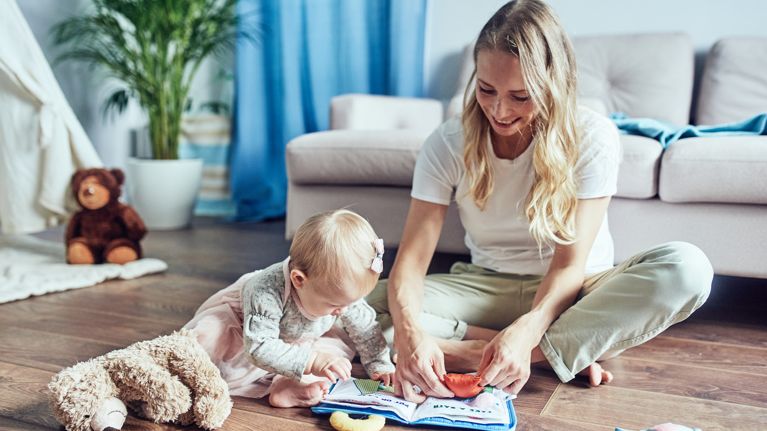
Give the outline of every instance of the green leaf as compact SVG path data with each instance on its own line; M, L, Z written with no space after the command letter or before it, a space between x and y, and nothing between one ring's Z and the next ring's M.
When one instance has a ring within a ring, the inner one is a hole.
M107 99L104 103L102 110L102 117L106 117L109 112L116 112L121 114L127 107L131 98L131 97L128 91L124 89L120 89L112 93Z
M209 56L232 51L237 36L256 43L260 38L260 27L253 14L246 14L243 22L238 22L235 6L236 0L92 0L92 7L83 15L65 19L52 29L53 41L64 48L62 53L55 61L76 60L104 69L113 77L121 81L125 87L114 92L105 100L103 112L123 112L132 98L137 100L149 116L149 126L154 158L177 158L181 116L185 109L191 84L203 60Z

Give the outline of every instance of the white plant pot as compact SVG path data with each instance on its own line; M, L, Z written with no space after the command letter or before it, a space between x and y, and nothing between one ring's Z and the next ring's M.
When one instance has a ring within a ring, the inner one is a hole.
M127 185L130 203L142 218L148 229L161 230L180 229L188 226L191 222L195 202L200 186L202 170L202 159L164 160L153 160L130 158L127 164Z

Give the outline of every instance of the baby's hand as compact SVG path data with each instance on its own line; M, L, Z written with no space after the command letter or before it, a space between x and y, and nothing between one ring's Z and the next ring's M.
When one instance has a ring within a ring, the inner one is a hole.
M374 380L377 380L382 382L385 386L392 386L394 383L394 378L395 374L393 373L385 373L381 374L377 373L375 373L370 377Z
M306 367L306 371L310 374L322 377L326 377L334 382L340 379L345 381L351 377L351 372L352 366L349 360L343 357L336 356L322 352L313 352L313 355Z

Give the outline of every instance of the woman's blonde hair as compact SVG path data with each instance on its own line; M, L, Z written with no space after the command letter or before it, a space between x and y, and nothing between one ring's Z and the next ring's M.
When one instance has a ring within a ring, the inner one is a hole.
M308 277L317 277L331 284L341 281L342 277L350 273L356 276L369 272L372 276L377 274L371 270L371 264L376 254L374 242L378 237L369 222L356 213L345 209L340 209L313 215L296 230L290 249L290 266L303 272Z
M519 59L526 89L534 103L536 114L533 124L536 141L533 158L534 182L526 201L526 213L530 226L530 233L541 249L543 244L569 244L575 240L574 216L577 203L574 170L578 157L579 138L576 128L576 65L571 43L553 11L541 0L515 0L504 5L493 15L480 32L473 53L475 64L480 51L495 50L516 55ZM465 143L464 158L470 185L469 190L477 206L482 209L493 190L493 174L489 159L487 141L491 127L477 100L474 85L476 66L465 93L462 121Z

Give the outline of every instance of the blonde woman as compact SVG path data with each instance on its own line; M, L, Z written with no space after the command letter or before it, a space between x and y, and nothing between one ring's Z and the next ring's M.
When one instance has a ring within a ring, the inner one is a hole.
M529 378L531 363L551 367L564 383L583 373L593 386L611 381L612 375L596 362L646 341L698 309L707 298L713 275L709 261L696 246L679 242L662 244L613 267L613 247L606 216L610 198L616 191L620 151L618 133L609 120L592 111L576 106L576 65L569 39L550 8L540 0L515 0L501 7L481 30L474 49L475 79L467 89L462 117L446 121L424 143L415 169L410 206L399 251L389 279L381 282L368 298L388 336L393 332L397 356L396 387L408 400L421 401L424 395L453 396L441 381L446 370L477 371L486 383L517 394ZM448 274L426 275L451 199L457 204L473 263L455 263Z

